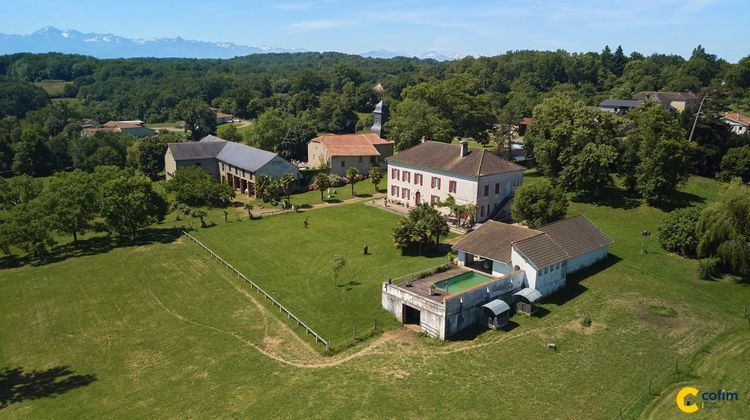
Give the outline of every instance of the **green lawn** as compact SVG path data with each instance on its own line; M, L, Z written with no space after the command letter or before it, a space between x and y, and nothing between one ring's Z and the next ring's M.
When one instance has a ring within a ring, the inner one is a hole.
M442 343L397 329L337 356L323 357L285 328L277 312L250 299L256 295L190 242L162 233L159 242L122 247L87 248L93 255L73 257L44 265L0 270L0 368L21 369L22 377L5 371L0 381L0 418L172 417L242 417L403 418L407 417L602 418L682 418L674 405L675 391L685 384L705 389L739 390L742 401L701 411L690 418L745 418L747 411L747 384L750 350L750 327L744 313L750 300L749 285L696 279L696 262L662 252L653 236L647 244L648 254L640 255L640 230L654 229L663 211L620 199L613 206L573 203L568 213L585 215L614 239L609 263L570 281L568 288L544 302L541 317L514 316L511 331L487 331L468 339ZM381 278L407 266L388 240L384 226L391 226L396 217L355 203L261 220L223 224L196 232L210 246L223 249L228 259L290 306L304 308L303 318L313 317L320 329L349 331L352 319L368 326L372 318L388 319L379 308ZM721 188L718 182L694 177L683 189L685 199L705 206ZM349 262L338 283L353 280L351 289L335 287L328 266L333 252L345 255ZM428 258L415 257L407 265L433 265ZM368 242L373 256L360 256L362 242ZM579 322L587 315L594 323L586 328ZM558 352L545 350L548 342L556 342ZM304 216L310 217L310 229L301 227ZM316 299L333 299L330 309ZM8 379L21 384L9 388Z
M376 193L374 185L368 178L355 184L354 195L353 197L351 185L346 185L330 189L334 192L330 201L327 197L327 192L324 193L324 200L321 200L321 196L320 191L316 190L308 191L290 195L291 202L301 205L313 205L325 202L332 203L337 203L349 199L358 197L362 198L371 197ZM261 204L265 207L272 206L272 203L261 200L255 200L255 204ZM379 186L381 193L385 187L386 181L381 181Z
M379 296L381 285L390 275L394 278L447 262L446 251L425 256L402 256L401 251L392 245L391 230L398 220L398 216L361 204L353 204L237 223L220 223L215 227L197 230L195 236L278 299L319 333L331 341L335 350L351 344L355 336L369 332L377 324L379 328L396 326L394 320L381 308ZM331 268L334 255L345 256L347 263L335 282ZM370 255L363 255L363 247L367 243ZM309 228L304 228L304 219L309 219Z
M174 129L181 130L183 129L178 129L174 126L177 124L182 124L184 127L184 121L172 121L174 122L154 123L145 124L145 127L155 129Z
M61 80L44 80L46 81L36 82L33 84L42 88L47 92L50 97L60 97L63 95L65 86L72 83L67 81Z

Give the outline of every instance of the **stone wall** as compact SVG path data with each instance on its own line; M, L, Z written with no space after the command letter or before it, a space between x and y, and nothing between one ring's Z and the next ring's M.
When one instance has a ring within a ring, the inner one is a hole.
M445 321L446 327L445 338L449 338L462 330L472 326L484 319L481 306L495 299L500 299L510 304L512 303L512 295L524 287L524 272L519 270L509 273L504 277L491 283L478 286L467 290L462 293L449 296L445 300Z

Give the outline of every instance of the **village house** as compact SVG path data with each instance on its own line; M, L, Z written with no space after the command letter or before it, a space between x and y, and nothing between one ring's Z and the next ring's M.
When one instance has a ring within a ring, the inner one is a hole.
M374 121L369 133L330 135L323 135L315 138L308 142L308 165L313 168L327 167L332 174L343 176L349 167L356 167L361 174L367 174L372 167L385 165L385 159L394 154L394 142L382 138L383 134L383 125L387 116L387 107L381 100L376 106L373 112Z
M658 103L668 110L674 112L683 112L686 110L691 111L695 110L698 106L700 99L697 95L691 92L668 92L646 91L642 91L634 94L632 97L633 100L642 101L650 101Z
M509 204L517 188L522 184L524 167L501 158L485 149L469 148L467 142L463 140L459 145L423 140L423 142L388 159L387 181L388 185L387 200L392 203L409 207L425 202L432 204L444 201L449 195L453 196L458 204L476 204L476 221L482 222L500 215L508 215Z
M88 124L82 127L81 136L93 136L98 132L111 132L140 138L155 135L155 130L145 127L143 121L139 120L117 121L109 121L97 127L95 127L90 124L94 120L87 120Z
M293 165L275 153L255 148L239 143L229 141L210 135L197 142L169 143L165 157L165 170L167 180L171 179L177 169L193 166L198 166L218 180L231 186L241 193L249 196L254 194L254 186L257 175L264 174L276 179L288 172L299 178L299 170Z
M373 133L364 133L362 134L325 135L314 138L308 144L308 157L309 165L316 167L327 166L331 173L343 176L349 167L356 167L361 174L367 174L371 167L385 165L385 159L393 154L394 143L384 139Z
M740 135L747 134L750 130L750 117L737 113L727 113L720 119L725 123L729 125L731 132Z
M582 215L534 229L492 221L487 222L455 244L453 248L458 253L457 266L446 271L427 276L407 276L403 282L384 282L381 295L382 306L403 323L416 325L422 331L435 338L446 339L465 329L479 324L494 329L501 328L507 321L512 308L528 314L534 314L536 302L541 298L552 294L565 286L568 275L606 258L611 239Z

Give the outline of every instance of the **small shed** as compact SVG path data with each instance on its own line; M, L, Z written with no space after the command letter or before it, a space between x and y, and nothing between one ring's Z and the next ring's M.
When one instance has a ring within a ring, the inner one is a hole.
M506 326L509 320L510 306L504 301L499 299L495 299L482 306L484 314L487 320L487 326L492 329L496 330Z
M528 315L532 315L537 309L534 303L542 297L542 294L537 290L533 288L524 288L517 292L513 295L516 300L516 307L517 311L524 313Z

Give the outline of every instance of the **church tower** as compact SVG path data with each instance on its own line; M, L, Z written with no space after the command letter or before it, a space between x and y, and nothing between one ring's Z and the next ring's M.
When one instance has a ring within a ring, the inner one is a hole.
M370 127L370 132L377 134L379 137L384 138L384 125L387 119L388 115L388 108L386 104L381 100L376 106L373 112L374 122L371 128Z

